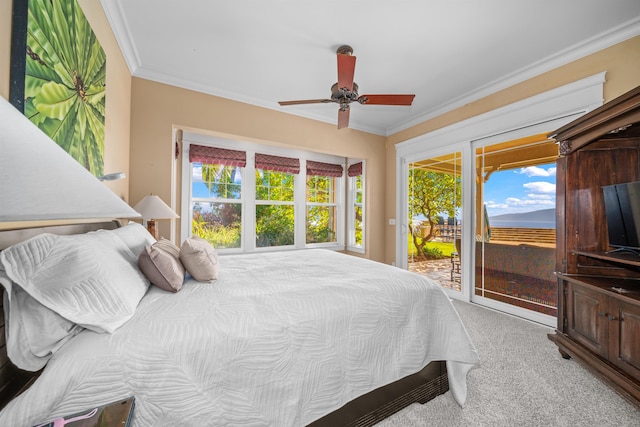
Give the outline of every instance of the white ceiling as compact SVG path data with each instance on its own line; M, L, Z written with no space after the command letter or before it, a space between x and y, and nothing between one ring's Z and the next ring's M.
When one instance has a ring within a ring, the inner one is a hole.
M349 127L381 135L389 135L442 113L584 56L640 34L640 0L102 0L102 4L131 72L135 76L336 124L338 106L334 103L281 107L277 101L329 98L331 85L337 81L336 48L344 44L352 46L357 60L354 79L361 94L414 93L416 97L411 107L352 104Z

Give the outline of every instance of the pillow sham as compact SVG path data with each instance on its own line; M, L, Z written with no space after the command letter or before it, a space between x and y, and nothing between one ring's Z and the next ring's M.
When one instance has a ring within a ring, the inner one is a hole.
M213 247L208 241L197 236L193 236L184 241L180 249L180 259L188 273L197 280L203 282L209 282L218 279L218 257L217 253Z
M4 271L0 269L0 283L5 288L4 297L5 332L7 353L11 361L21 369L29 371L37 371L44 367L52 355L66 342L84 329L80 326L66 319L39 303L11 281Z
M185 269L179 258L180 250L177 246L167 239L162 238L151 246L146 246L138 258L138 266L150 282L154 285L166 291L172 292L176 292L180 290L184 281Z
M141 224L132 223L114 230L103 230L77 235L64 236L49 234L42 234L10 247L0 252L0 260L7 275L14 283L38 302L71 322L97 332L113 332L132 317L139 302L148 289L149 283L137 266L138 256L145 246L153 244L155 240Z

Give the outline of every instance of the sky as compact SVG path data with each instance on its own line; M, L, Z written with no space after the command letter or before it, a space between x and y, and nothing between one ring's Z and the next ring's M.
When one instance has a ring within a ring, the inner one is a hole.
M489 217L503 214L528 212L538 210L555 208L556 170L555 162L544 165L528 167L492 173L485 185L485 202Z
M199 163L194 163L193 167L192 180L192 197L200 197L205 198L210 196L208 189L202 178L202 165ZM241 183L241 174L237 173L235 176L235 183Z

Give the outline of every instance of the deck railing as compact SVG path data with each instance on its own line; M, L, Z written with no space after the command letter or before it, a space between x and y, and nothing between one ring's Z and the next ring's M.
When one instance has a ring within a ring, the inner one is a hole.
M553 228L532 228L510 227L491 227L491 236L490 241L500 241L515 242L532 243L555 244L556 240L556 230ZM453 242L455 237L459 238L461 235L461 226L443 225L438 225L436 231L436 239L447 242ZM428 232L428 228L421 231L424 237Z
M547 228L529 228L507 227L491 227L491 241L510 241L532 243L556 244L556 230Z

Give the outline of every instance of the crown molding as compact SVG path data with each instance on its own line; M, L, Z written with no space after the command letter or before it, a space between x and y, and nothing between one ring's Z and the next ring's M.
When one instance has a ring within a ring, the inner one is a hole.
M128 27L119 2L106 0L99 0L104 11L115 38L124 57L126 63L132 76L136 76L137 71L141 65L141 61L132 39L131 33Z

